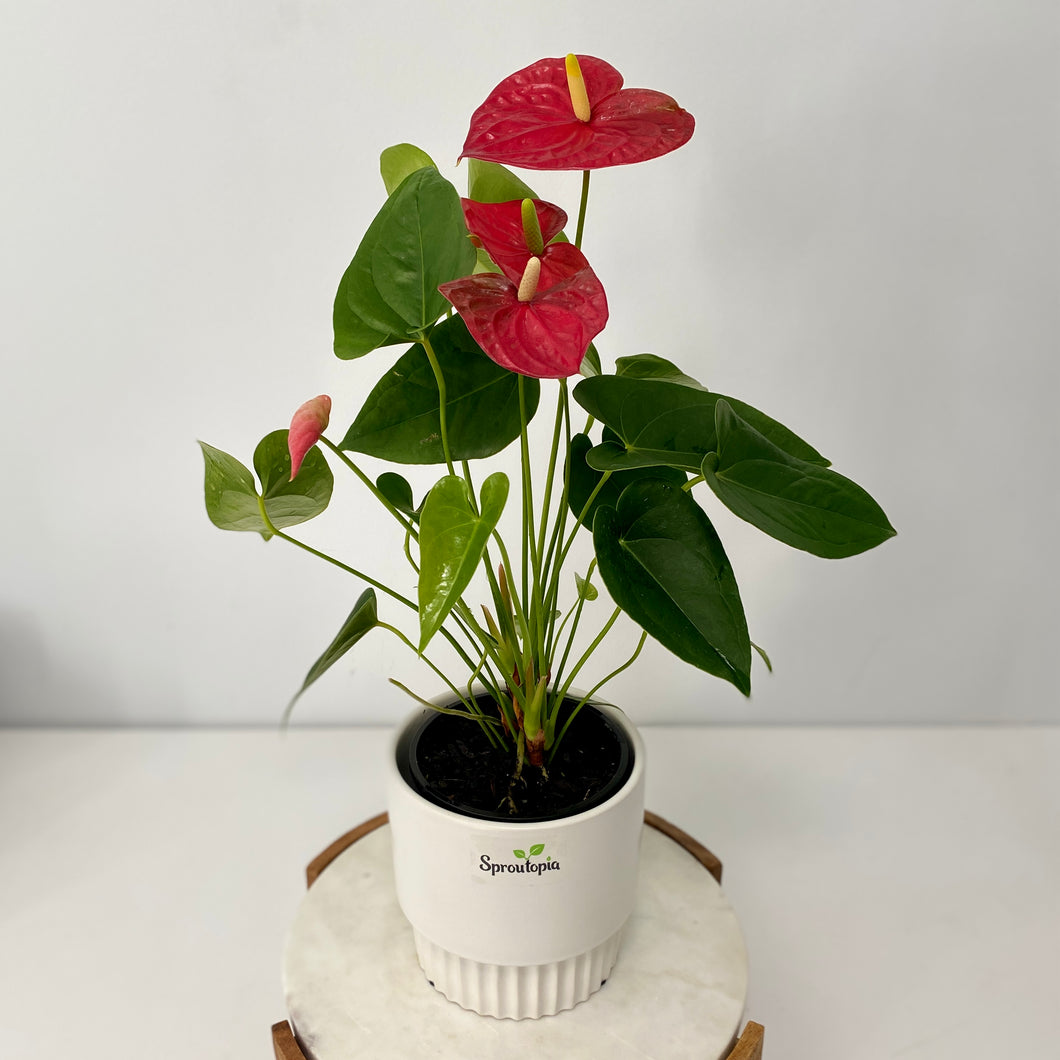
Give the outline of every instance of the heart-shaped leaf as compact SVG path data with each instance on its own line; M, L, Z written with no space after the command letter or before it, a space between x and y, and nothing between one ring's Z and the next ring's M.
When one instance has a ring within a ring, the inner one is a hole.
M709 673L730 681L747 696L750 692L750 643L742 604L733 571L719 539L708 518L686 491L668 483L649 479L633 483L623 491L616 508L599 508L593 526L594 545L602 578L613 600L649 633L680 658Z
M285 724L299 697L324 673L372 629L378 624L377 603L374 589L368 588L363 592L331 643L309 670L301 687L286 708L283 718Z
M486 357L458 316L439 324L431 333L431 344L445 380L447 433L453 460L469 460L489 456L502 450L520 434L518 377ZM439 432L439 396L435 376L423 348L417 344L404 354L372 390L339 447L406 464L443 463L445 458ZM528 419L532 419L539 403L540 383L529 378L524 385Z
M578 597L588 602L595 601L598 597L598 590L586 579L575 573L575 578Z
M234 457L201 441L200 446L205 460L205 480L204 484L206 508L208 516L214 525L225 530L263 532L263 523L258 505L258 497L252 472Z
M427 495L421 514L419 535L420 563L418 594L420 621L420 652L424 649L470 582L481 560L490 536L497 524L507 499L509 483L506 475L498 471L487 478L482 486L478 513L471 507L466 480L458 476L446 476L439 480Z
M477 256L469 240L456 190L430 165L410 173L385 202L366 233L340 283L334 314L336 355L345 358L358 357L378 347L403 341L425 330L445 312L447 303L437 290L437 285L471 273Z
M291 461L288 446L288 430L278 430L264 437L254 452L254 466L261 484L265 509L273 525L279 529L307 521L324 512L330 502L334 483L333 473L319 448L312 448L306 455L296 478L291 480Z
M297 479L290 481L291 462L287 444L288 430L278 430L266 436L255 450L254 465L262 486L261 497L272 525L279 529L306 521L325 511L332 495L333 475L323 455L315 448L307 453ZM259 496L252 473L237 458L200 441L205 463L205 496L208 516L215 525L224 530L258 532L267 540L272 536L261 514Z
M449 307L437 288L440 284L468 274L473 270L477 256L468 237L458 196L453 186L431 166L412 173L387 201L395 207L381 211L383 218L371 256L371 272L376 290L386 303L406 324L410 333L423 331L441 317Z
M835 471L799 460L777 447L733 410L727 401L719 400L715 409L719 451L704 458L703 473L712 490L730 510L781 542L824 558L844 558L875 547L896 533L881 508L864 489Z
M606 443L591 451L586 460L598 470L613 470L666 464L699 474L705 454L716 450L715 405L722 396L672 382L606 375L583 380L574 388L573 395L583 408L614 431L620 444ZM741 401L724 397L734 410L778 447L800 459L824 466L828 463L815 449L781 424Z

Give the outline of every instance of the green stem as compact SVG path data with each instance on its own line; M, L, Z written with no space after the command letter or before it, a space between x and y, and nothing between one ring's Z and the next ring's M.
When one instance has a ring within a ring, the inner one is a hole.
M553 596L553 581L550 574L554 571L553 561L567 521L569 505L571 436L569 408L569 396L565 380L561 380L560 395L563 407L565 450L567 457L564 467L563 485L556 518L547 553L543 567L548 585L546 596L546 604L548 611L548 632L545 649L546 658L552 659L554 642L556 638L555 627L555 614L558 604L558 576L555 581L555 592ZM556 571L557 575L562 571Z
M612 474L608 471L604 473L584 504L554 566L551 580L546 599L554 609L554 602L558 600L559 590L559 575L563 568L567 555L586 516L598 494Z
M372 480L337 446L325 437L321 436L319 441L332 451L362 482L373 494L393 517L399 521L408 534L418 541L418 532L413 522L403 513L395 507Z
M419 575L419 566L412 554L410 546L411 537L410 533L406 533L404 541L404 553L410 565L416 574Z
M523 510L522 532L523 536L523 609L529 613L528 635L538 632L537 625L540 621L541 591L540 557L536 552L533 521L534 504L528 439L525 388L525 376L518 375L518 388L520 411L521 476L522 480ZM536 662L540 661L538 650L538 639L536 635L529 638L528 646ZM531 599L529 587L528 555L533 575L533 595Z
M398 680L390 677L389 682L399 688L412 698L427 708L436 712L469 719L475 721L484 727L489 726L500 726L500 722L481 713L472 713L439 706L420 696Z
M554 683L558 687L562 679L562 675L568 658L573 646L582 611L586 600L585 595L580 595L576 606L573 610L574 616L574 621L567 639L564 651L554 678ZM590 580L597 563L595 556L586 572L586 582ZM557 641L562 631L562 627L556 635Z
M555 472L563 423L564 403L562 399L566 386L566 380L561 378L557 405L555 422L544 496L542 502L537 548L539 558L545 555L545 545L549 512ZM548 574L547 559L542 569L547 580Z
M515 619L518 624L524 646L530 642L530 633L528 621L520 600L518 594L510 592L510 573L509 576L509 593L515 613ZM509 573L512 568L506 547L499 534L495 529L493 536L497 544L505 570Z
M418 614L420 609L416 603L361 571L281 531L273 524L266 511L263 498L258 496L259 512L267 529L277 538L284 540L314 556L321 559L367 583ZM443 626L440 632L458 654L465 665L474 668L474 662L449 630Z
M683 490L690 491L696 485L705 481L705 477L701 474L687 481L682 487Z
M593 687L579 702L568 718L559 734L554 740L550 753L550 759L556 752L567 730L580 710L596 693L601 687L633 664L639 656L647 637L647 633L643 632L639 640L637 647L629 659L606 676Z
M610 630L621 613L621 609L616 607L612 614L600 632L579 659L559 693L560 701L566 695L571 684L575 679L577 675Z
M590 172L589 170L583 170L581 195L575 241L575 247L581 248L588 197Z
M435 665L425 654L420 653L420 658L445 684L451 692L465 706L469 717L473 717L481 723L487 721L472 699L468 700L440 668ZM417 648L400 629L383 622L378 622L379 627L388 630L396 636L415 653ZM483 731L493 747L504 747L503 737L498 743L498 736L492 732L488 724L482 724Z
M268 530L275 536L290 543L315 556L360 579L418 613L418 605L372 577L313 547L287 534L275 527L266 511L263 498L259 495L258 500L259 511Z
M475 712L475 707L466 699L457 687L453 684L442 670L429 659L425 653L419 653L417 648L405 634L398 628L381 621L377 623L379 628L384 629L392 633L419 657L445 684L456 698L471 712Z
M479 511L475 488L473 484L469 462L465 460L461 462L462 474L467 485L470 505L473 512L477 517L479 515Z
M426 332L419 339L427 357L435 377L439 396L439 426L441 443L446 464L450 475L455 475L455 471L448 442L446 407L447 401L446 387L442 371Z

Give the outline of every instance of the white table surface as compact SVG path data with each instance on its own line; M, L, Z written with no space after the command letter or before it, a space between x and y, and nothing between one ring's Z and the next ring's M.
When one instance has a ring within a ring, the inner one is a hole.
M648 728L648 806L706 843L725 863L724 888L740 919L751 957L748 1016L766 1024L766 1060L969 1060L1057 1056L1057 1006L1060 999L1060 728L817 728ZM270 731L164 730L0 730L0 1055L18 1060L271 1058L269 1026L284 1017L281 971L284 938L304 890L304 865L338 835L382 809L384 729Z

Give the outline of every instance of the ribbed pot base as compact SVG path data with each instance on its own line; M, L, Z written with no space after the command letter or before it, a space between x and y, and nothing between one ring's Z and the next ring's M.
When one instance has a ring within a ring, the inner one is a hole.
M415 942L420 965L429 981L446 997L466 1009L498 1018L523 1019L547 1016L572 1008L595 993L610 975L616 961L622 933L621 929L603 943L586 953L562 961L545 964L522 966L485 964L460 957L443 949L414 931Z

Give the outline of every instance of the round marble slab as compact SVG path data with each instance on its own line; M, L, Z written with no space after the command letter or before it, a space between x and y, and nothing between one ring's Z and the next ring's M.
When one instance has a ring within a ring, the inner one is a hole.
M596 995L573 1009L541 1020L503 1020L480 1016L449 1002L427 982L417 963L411 930L394 897L389 826L385 824L361 838L336 858L306 892L286 940L284 984L289 1018L308 1060L350 1060L355 1057L396 1060L417 1056L509 1059L514 1056L605 1056L614 1060L672 1060L690 1057L717 1060L726 1055L736 1037L746 998L747 954L736 916L716 881L688 851L658 830L644 826L637 900L612 976Z

